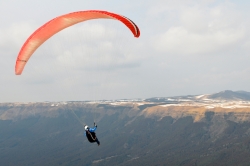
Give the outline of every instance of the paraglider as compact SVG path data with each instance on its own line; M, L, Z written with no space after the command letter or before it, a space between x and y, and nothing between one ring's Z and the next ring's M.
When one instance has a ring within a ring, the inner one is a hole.
M95 141L98 145L99 147L100 145L100 143L95 133L96 128L97 130L97 126L94 121L94 128L90 128L86 125L84 126L85 130L85 135L90 143L94 143Z
M128 27L133 34L135 38L140 36L140 31L136 24L132 21L124 16L113 13L107 11L95 10L89 10L87 11L80 11L67 14L57 17L49 21L35 31L26 41L23 45L16 59L15 72L16 75L21 75L23 70L29 59L39 46L41 45L48 39L58 32L68 27L81 22L93 19L112 19L117 20L121 22Z
M87 11L81 11L70 13L60 16L57 17L49 21L36 30L26 41L20 50L16 60L15 70L15 74L17 75L21 75L25 66L30 58L33 54L44 42L57 33L62 30L73 25L89 20L96 19L110 19L117 20L124 24L132 33L137 39L140 35L140 31L136 24L131 20L128 18L124 16L106 11L96 10L89 10ZM100 143L96 136L95 131L97 128L97 126L94 122L94 128L89 128L89 127L85 125L84 128L85 130L85 134L90 143L96 142L99 147ZM74 112L72 109L72 112L80 122L80 120Z

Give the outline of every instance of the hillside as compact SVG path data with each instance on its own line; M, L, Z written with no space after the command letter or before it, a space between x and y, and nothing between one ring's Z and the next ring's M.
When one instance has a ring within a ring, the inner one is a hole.
M59 165L63 166L70 165L119 165L123 166L128 165L242 165L249 165L250 145L250 102L247 100L235 100L215 99L204 97L206 95L196 95L192 96L160 98L161 102L156 98L141 100L126 100L91 102L55 102L33 103L0 103L0 150L1 165ZM89 144L83 134L82 124L76 119L91 126L95 118L98 125L97 135L102 144L99 147L95 144Z

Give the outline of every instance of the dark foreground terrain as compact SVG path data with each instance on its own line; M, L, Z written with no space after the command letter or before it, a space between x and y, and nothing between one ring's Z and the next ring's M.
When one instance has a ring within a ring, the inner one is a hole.
M89 104L78 102L72 103L44 103L14 104L8 103L0 105L0 166L39 166L52 165L50 166L115 165L125 166L132 165L168 165L193 166L197 165L244 166L250 165L250 108L235 109L219 108L210 109L194 106L190 107L184 106L173 106L168 108L169 115L159 114L159 110L168 107L158 107L156 103L109 104ZM88 143L83 134L84 130L79 120L91 126L95 118L98 125L97 135L102 145ZM76 114L79 119L75 118Z

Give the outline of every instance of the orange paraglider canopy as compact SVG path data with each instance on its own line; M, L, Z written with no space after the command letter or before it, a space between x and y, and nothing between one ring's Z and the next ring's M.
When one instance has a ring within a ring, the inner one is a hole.
M87 11L80 11L67 14L57 17L53 19L46 23L34 32L26 41L22 47L18 55L16 62L15 71L16 75L21 75L24 68L27 62L32 55L38 47L44 43L45 41L58 32L68 27L73 25L87 20L96 19L113 19L121 21L123 24L127 26L134 35L135 37L139 37L140 35L140 31L136 24L134 22L127 18L123 16L113 13L107 11L93 10L89 10Z

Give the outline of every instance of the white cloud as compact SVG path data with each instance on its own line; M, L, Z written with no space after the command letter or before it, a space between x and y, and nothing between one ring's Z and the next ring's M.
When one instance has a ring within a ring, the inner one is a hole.
M188 30L182 27L173 27L166 32L162 35L155 39L155 45L156 49L164 52L172 54L187 55L194 55L203 54L214 53L217 51L221 51L222 49L229 48L232 46L238 45L237 42L240 42L245 36L245 29L237 29L229 30L231 29L223 30L209 33L204 33L202 34L189 32Z
M111 68L114 70L117 68L126 66L130 67L136 64L140 63L140 57L132 56L135 54L133 50L136 44L136 40L130 32L125 28L121 25L116 25L117 23L110 25L115 25L115 27L109 26L107 22L103 24L95 23L91 24L87 23L82 24L82 25L70 28L69 30L61 33L56 37L45 44L46 49L52 50L51 54L54 54L56 58L55 60L57 65L71 68L78 69L105 70L105 68ZM125 33L122 31L126 30Z
M230 4L225 3L218 6L213 7L209 7L197 4L191 7L187 6L184 8L175 11L175 14L179 16L176 25L170 27L161 33L156 36L153 41L156 50L164 52L170 54L189 55L206 54L213 54L222 50L229 49L233 49L239 47L245 39L248 34L247 30L247 24L243 22L244 20L239 13L232 8Z
M6 28L1 28L0 31L1 40L0 41L0 47L2 51L2 49L9 50L14 50L19 48L24 42L29 35L30 35L34 28L34 25L32 25L28 23L15 23Z

